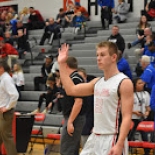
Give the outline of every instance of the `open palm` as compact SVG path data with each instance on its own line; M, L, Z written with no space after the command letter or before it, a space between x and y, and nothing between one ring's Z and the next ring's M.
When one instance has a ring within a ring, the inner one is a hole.
M65 43L60 47L62 48L59 48L59 54L58 59L58 63L66 63L67 57L68 59L68 55L69 45Z

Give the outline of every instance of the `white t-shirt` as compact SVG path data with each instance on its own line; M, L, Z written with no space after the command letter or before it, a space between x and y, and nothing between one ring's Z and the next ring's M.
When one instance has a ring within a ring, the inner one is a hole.
M15 85L20 86L25 85L24 75L23 72L14 72L12 76L13 80L15 84Z
M150 94L146 91L143 91L139 92L135 92L134 95L134 100L133 111L139 111L143 113L144 114L146 110L146 106L149 106L150 104ZM133 114L132 117L132 119L141 119L141 117L140 117L135 114ZM140 101L142 103L139 103L139 99Z
M119 100L118 91L118 87L122 80L128 77L123 74L124 73L118 73L118 74L112 77L105 81L103 76L95 85L94 92L94 128L93 132L97 134L114 134L118 132L118 123L120 111L120 107L121 105Z

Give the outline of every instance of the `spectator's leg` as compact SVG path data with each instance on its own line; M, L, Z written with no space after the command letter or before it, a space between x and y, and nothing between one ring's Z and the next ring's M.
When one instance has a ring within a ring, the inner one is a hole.
M137 39L131 43L131 47L132 47L138 44L139 42L140 44L140 40L138 39Z
M40 44L40 45L44 45L45 40L50 37L48 33L44 32L44 33L41 39Z
M21 96L22 86L18 86L16 85L17 90L19 94L19 96L18 100L21 100Z
M135 119L131 120L134 122L134 125L132 129L129 133L128 138L129 141L134 140L134 136L137 126L139 122L139 120Z
M148 134L145 132L141 131L142 140L144 141L148 141ZM145 155L149 155L150 151L150 149L146 148L144 149Z
M46 105L44 110L43 113L47 113L48 111L48 105L52 102L53 94L49 92L47 92L46 97ZM52 103L52 105L53 105L53 104Z
M39 89L40 79L43 77L35 77L34 80L34 89L35 91L39 91Z
M103 29L109 29L109 22L110 14L109 9L110 8L106 7L103 9L102 7L101 12L101 20Z
M47 94L45 93L44 93L40 95L38 105L38 107L39 111L41 107L43 102L43 99L46 99Z
M19 59L22 59L22 57L24 53L25 50L23 49L18 49Z
M54 33L52 33L49 38L49 42L47 43L52 44L53 43L54 35Z

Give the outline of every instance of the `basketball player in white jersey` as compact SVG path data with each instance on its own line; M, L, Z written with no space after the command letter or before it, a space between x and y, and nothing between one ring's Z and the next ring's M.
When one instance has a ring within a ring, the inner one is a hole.
M133 87L132 83L129 78L127 78L124 74L119 72L117 68L117 54L118 52L117 47L114 43L106 41L107 42L102 42L97 45L97 62L98 66L104 73L104 77L100 78L96 78L88 83L78 84L79 85L74 85L67 72L66 63L66 59L67 61L69 47L65 44L62 45L61 49L59 49L59 55L58 60L60 67L60 76L64 87L68 95L75 96L88 96L94 94L94 126L93 133L89 137L80 155L128 155L128 148L127 137L130 127L132 113L133 101ZM73 122L68 122L68 126L70 126L74 129ZM120 123L120 113L122 120Z

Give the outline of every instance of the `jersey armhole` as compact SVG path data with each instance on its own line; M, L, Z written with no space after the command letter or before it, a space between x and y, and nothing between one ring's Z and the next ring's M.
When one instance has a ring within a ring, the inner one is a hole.
M125 79L130 79L128 78L123 78L120 82L118 86L117 93L119 99L121 99L120 91L120 87L122 83Z

